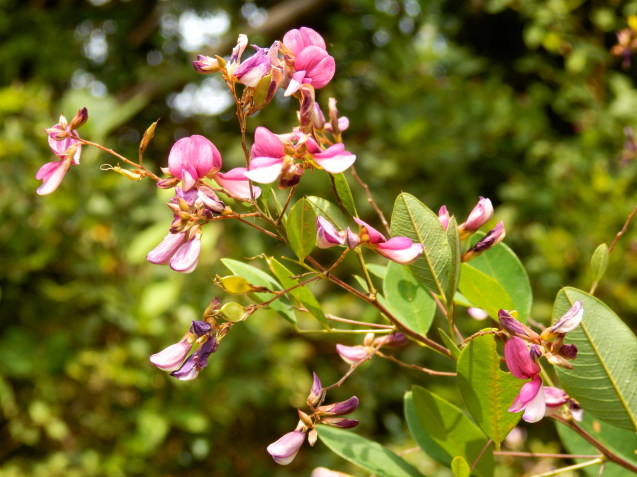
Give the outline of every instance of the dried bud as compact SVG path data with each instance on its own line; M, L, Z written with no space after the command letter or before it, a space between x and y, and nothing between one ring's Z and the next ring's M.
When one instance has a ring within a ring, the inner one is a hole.
M578 350L576 345L574 344L565 344L561 346L560 351L560 355L564 357L564 358L568 360L572 360L576 358Z
M308 431L308 443L312 448L316 442L318 438L318 434L315 428Z
M146 149L154 136L155 129L157 125L159 120L152 123L145 131L139 146L139 153L142 154Z
M193 321L190 328L190 332L194 334L196 338L198 338L210 332L211 330L211 325L203 321Z
M300 410L297 410L298 412L299 417L303 425L307 428L312 428L314 424L314 423L311 417L306 413Z
M83 106L76 114L72 120L69 126L69 130L75 130L85 124L88 119L88 113L87 109Z

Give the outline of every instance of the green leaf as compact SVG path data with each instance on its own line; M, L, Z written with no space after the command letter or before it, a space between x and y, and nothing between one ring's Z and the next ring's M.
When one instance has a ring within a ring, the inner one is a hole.
M579 299L582 303L584 312L581 325L566 335L566 342L574 344L578 347L577 357L573 362L573 369L556 368L561 385L568 394L579 402L584 410L601 420L615 426L633 431L637 430L637 380L634 373L637 368L637 339L627 325L606 305L596 298L578 289L568 287L561 289L556 298L553 313L553 321L557 321Z
M469 477L471 471L469 466L467 462L460 456L456 456L453 460L451 465L451 469L453 473L454 477Z
M427 289L445 298L452 275L452 254L447 235L440 222L437 215L416 198L408 194L402 193L396 198L391 220L391 236L405 236L424 245L424 253L410 266L414 274Z
M412 466L393 452L376 442L367 439L346 430L320 425L317 429L320 440L331 450L338 455L352 463L380 477L421 477L420 473Z
M231 272L247 279L250 283L268 288L273 291L281 291L282 289L279 283L271 276L265 272L255 267L233 259L224 258L220 260ZM282 296L267 306L276 311L293 324L296 324L296 318L292 307L285 296ZM261 303L272 298L272 295L267 293L254 293L250 295L256 303Z
M462 351L457 363L458 381L458 386L464 401L473 418L490 439L494 441L497 448L520 419L520 414L511 413L507 411L522 386L523 381L500 369L500 356L497 351L494 335L483 335L472 340Z
M450 248L450 269L451 275L447 286L445 295L448 303L451 303L457 290L460 277L461 253L460 248L461 244L458 232L457 220L451 216L446 233Z
M316 196L310 196L306 198L311 204L316 214L323 217L334 225L339 229L343 230L347 228L349 222L338 207L338 206L327 200Z
M608 266L609 258L609 251L608 247L605 243L601 243L596 249L591 259L591 266L593 277L594 282L598 282L604 275Z
M331 179L336 193L337 199L344 209L352 216L358 216L354 200L347 180L343 173L337 174L330 174Z
M413 400L419 425L435 442L451 456L461 456L468 462L473 463L478 457L487 445L488 440L478 426L462 413L460 409L442 398L419 386L412 386ZM482 455L475 468L475 472L480 476L493 476L493 454L487 448Z
M470 301L473 306L483 309L488 313L490 317L497 321L498 311L501 309L509 310L515 308L511 298L500 282L468 264L464 263L461 267L461 273L459 285L459 289L463 296Z
M307 199L303 198L296 203L290 211L285 224L287 234L290 246L299 259L302 261L309 255L315 246L317 229L316 226L316 215L311 203Z
M407 266L401 265L391 261L387 266L383 288L387 307L404 326L420 334L425 335L429 329L433 320L436 308L435 302L428 292L417 280Z
M531 312L532 298L532 290L528 276L524 267L513 251L505 243L500 243L470 261L470 266L484 273L497 281L502 287L510 298L512 303L512 308L505 308L518 310L520 321L526 322ZM476 233L474 241L476 242L486 234Z
M634 432L618 428L598 420L588 413L584 412L582 421L578 425L614 453L637 466L637 437ZM556 429L565 448L572 454L589 455L600 454L598 450L577 433L559 422L555 422ZM603 477L621 477L626 476L628 471L609 460L605 465ZM582 469L591 477L599 476L599 466ZM575 460L576 464L581 460Z
M423 452L433 459L446 467L450 467L451 463L451 458L448 453L437 444L421 426L413 401L413 395L412 391L407 391L404 397L404 408L405 418L410 432L414 440Z
M378 278L383 279L385 278L387 268L387 264L382 264L384 265L373 263L366 263L366 267L367 269L370 273ZM394 263L392 262L387 262L390 263Z
M330 327L329 323L323 312L321 305L309 289L304 285L291 289L289 293L297 300L315 317L329 330ZM291 288L299 283L299 280L292 278L294 274L282 264L272 257L268 257L267 261L271 271L281 283L285 289Z
M461 353L461 351L451 337L442 329L438 327L438 332L442 339L445 344L450 351L454 360L458 359Z

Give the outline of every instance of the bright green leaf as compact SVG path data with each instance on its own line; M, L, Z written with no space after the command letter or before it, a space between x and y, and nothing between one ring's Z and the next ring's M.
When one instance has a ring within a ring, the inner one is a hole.
M337 227L337 229L345 230L349 224L349 222L338 207L331 202L323 198L315 196L310 196L306 198L311 204L316 214L323 217Z
M513 309L518 311L520 321L525 322L530 314L532 302L532 290L528 276L524 267L513 251L505 243L501 243L494 246L470 261L470 266L482 272L497 281L502 287L510 298L513 306L509 308L500 307L508 310ZM474 239L475 243L485 235L481 233L475 233Z
M281 286L275 279L265 272L255 267L233 259L224 258L220 260L231 272L245 278L251 283L256 285L265 287L273 291L278 291L282 290ZM294 324L296 323L296 318L292 307L286 297L282 296L269 304L268 306L280 314L289 321ZM272 294L266 293L254 293L250 295L258 304L273 298Z
M310 290L305 286L299 286L290 290L289 294L293 296L297 300L316 318L327 328L330 328L329 324L320 304ZM292 278L294 274L282 264L272 257L268 257L267 261L271 271L281 283L285 289L289 289L299 284L299 280Z
M591 266L593 277L594 282L598 282L604 275L608 266L609 260L609 251L608 247L605 243L601 243L596 249L591 259Z
M487 446L488 440L478 426L472 421L458 408L442 398L419 386L413 386L412 390L414 403L420 427L443 449L451 456L461 456L468 462L473 463ZM493 454L487 449L482 455L475 468L475 472L482 477L493 475Z
M458 386L465 403L475 421L487 435L498 446L515 426L519 420L520 414L511 413L507 411L524 382L499 368L501 359L497 351L494 335L483 335L472 340L462 351L457 363L458 381Z
M290 246L300 260L304 260L311 252L315 246L316 238L316 215L311 203L307 199L303 198L296 203L290 211L285 224L287 234Z
M461 275L459 285L459 289L465 298L469 300L473 306L484 309L492 319L497 320L498 312L501 309L509 310L514 308L513 302L511 298L500 282L468 264L464 263L461 268Z
M577 289L568 287L561 289L556 298L553 313L553 322L557 321L579 299L582 303L584 312L581 325L566 335L566 342L574 344L578 347L577 358L572 362L573 369L556 368L561 385L570 396L579 401L583 409L599 419L615 426L633 431L637 430L637 380L636 376L637 364L637 339L628 326L606 305L595 297Z
M456 456L453 460L451 465L451 469L453 473L454 477L469 477L471 471L469 466L467 462L460 456Z
M350 431L321 425L317 429L320 440L335 453L350 462L380 477L421 477L420 473L412 466L393 452L377 443L362 437Z
M358 216L354 200L348 183L343 173L337 174L330 174L331 179L336 193L337 199L344 209L352 216Z
M440 222L437 215L416 198L408 194L402 193L396 198L391 220L391 236L405 236L424 245L424 253L410 266L414 275L426 288L442 297L446 297L452 274L452 254L447 235Z
M391 261L387 266L384 284L384 295L388 309L392 312L401 324L422 335L426 334L433 320L436 308L435 302L428 292L416 279L408 267Z

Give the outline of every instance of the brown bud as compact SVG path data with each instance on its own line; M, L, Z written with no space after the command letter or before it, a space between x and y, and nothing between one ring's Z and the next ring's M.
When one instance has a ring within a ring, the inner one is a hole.
M139 146L139 152L141 156L148 146L148 145L154 136L155 129L157 125L159 120L157 120L150 125L146 130L143 136Z
M69 127L72 130L78 129L80 127L88 120L88 113L87 109L83 106L76 114L72 120Z

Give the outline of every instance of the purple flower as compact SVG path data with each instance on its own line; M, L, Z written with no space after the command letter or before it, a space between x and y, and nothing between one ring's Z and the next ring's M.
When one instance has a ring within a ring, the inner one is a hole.
M328 221L321 216L317 216L316 224L317 228L317 234L316 243L318 247L324 249L339 245L343 245L345 241L345 238L342 233L337 231L335 227Z
M190 355L184 363L178 370L171 373L171 376L183 381L187 381L195 379L201 370L207 366L209 356L217 350L218 344L216 338L213 337L204 342L197 351Z
M335 403L327 405L320 406L317 411L320 415L329 416L339 416L351 413L351 412L355 411L359 404L359 400L355 395L344 401Z
M560 334L564 334L574 330L581 323L583 316L583 309L582 302L578 300L573 305L550 329L552 333Z
M257 51L254 55L241 63L234 72L233 77L242 84L255 88L263 78L270 72L271 64L267 48L260 48L254 45L253 46Z
M267 447L267 452L271 455L275 462L281 465L286 465L293 461L305 440L305 432L299 430L295 430L284 435L279 439Z
M342 359L347 363L351 365L355 364L361 361L368 359L370 356L370 350L368 347L360 345L354 346L349 346L338 344L337 343L336 348L337 352Z

